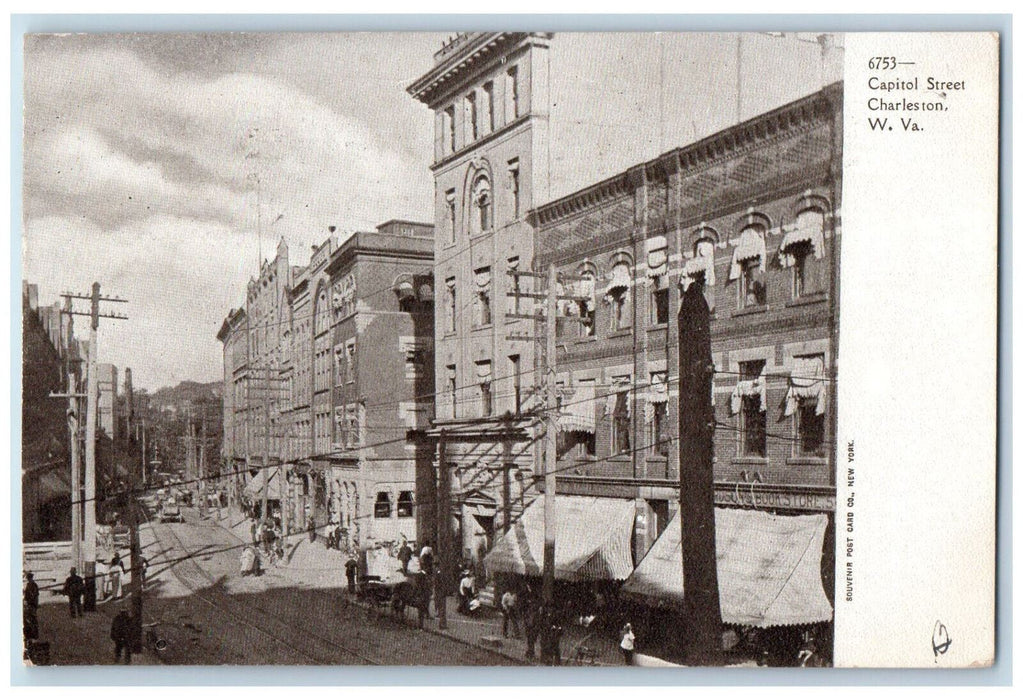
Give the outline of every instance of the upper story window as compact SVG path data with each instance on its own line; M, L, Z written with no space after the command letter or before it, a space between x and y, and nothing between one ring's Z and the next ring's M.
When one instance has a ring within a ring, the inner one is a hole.
M480 415L485 417L493 414L492 373L491 368L492 364L490 361L476 362L477 372L479 380L481 408Z
M346 361L345 376L345 382L354 382L355 378L356 348L356 343L355 339L349 339L345 345L345 357Z
M442 127L444 143L444 149L445 153L453 153L455 149L455 108L453 105L446 108L442 114Z
M448 232L448 239L450 244L454 244L456 240L456 213L455 190L450 188L445 194L446 214L446 224Z
M668 404L667 372L652 372L650 376L650 385L647 394L647 421L650 426L650 447L655 455L667 457L669 455L670 437L667 408Z
M477 327L492 324L491 289L492 277L490 267L485 267L475 271L474 276L476 288L474 299L475 323Z
M485 134L494 132L495 126L494 99L494 84L491 80L482 85L483 101L482 99L481 127L480 131Z
M509 293L508 304L510 313L517 314L521 313L520 296L522 291L521 284L521 276L516 273L519 267L519 256L513 256L507 260L508 273Z
M610 307L610 331L614 332L631 327L631 266L626 262L619 262L612 268L612 278L608 285L605 297Z
M493 225L493 206L491 186L489 179L485 176L480 176L475 181L472 192L473 228L476 233L490 231Z
M737 282L737 309L745 309L766 304L766 286L765 282L766 254L765 231L760 225L744 227L733 255L730 271L730 279Z
M520 116L519 82L517 66L511 66L506 70L505 79L505 93L506 121L511 121Z
M522 405L522 383L521 360L519 355L509 355L510 373L512 380L512 395L514 412L517 416L521 411Z
M630 391L631 377L626 376L612 378L614 387L608 397L608 407L612 422L612 454L628 453L631 449L631 402Z
M822 261L824 254L824 214L816 209L805 209L798 214L794 228L786 233L779 248L779 261L783 267L792 268L792 295L795 299L824 290L821 276L824 266Z
M471 92L465 96L464 102L465 124L465 131L468 142L475 142L479 137L479 130L478 111L475 92Z
M805 457L825 457L825 442L827 389L825 375L825 356L821 354L794 357L785 404L785 415L793 415L795 436L794 455Z
M446 371L447 375L446 380L446 388L447 398L451 406L451 418L458 418L457 403L457 370L456 365L446 365Z
M651 297L651 324L656 325L663 325L668 323L669 315L669 287L666 274L652 278Z
M518 220L520 216L520 208L521 204L520 195L520 180L519 161L516 157L508 162L509 183L511 194L511 202L512 216L513 220Z
M447 291L447 302L445 306L446 314L446 329L448 333L453 333L457 331L457 317L458 316L456 282L455 277L446 278L445 284Z
M745 457L766 458L766 380L763 374L766 364L764 359L739 362L739 379L730 401L730 408L733 415L738 414L739 455Z

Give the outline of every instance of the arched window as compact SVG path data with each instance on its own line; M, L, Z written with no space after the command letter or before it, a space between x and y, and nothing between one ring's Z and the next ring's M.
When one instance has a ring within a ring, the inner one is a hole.
M326 285L320 287L317 300L314 335L318 335L329 328L329 312L330 306L328 302L328 293Z
M481 176L476 179L472 189L472 207L473 211L472 220L474 232L487 232L493 227L493 204L490 180L485 176Z

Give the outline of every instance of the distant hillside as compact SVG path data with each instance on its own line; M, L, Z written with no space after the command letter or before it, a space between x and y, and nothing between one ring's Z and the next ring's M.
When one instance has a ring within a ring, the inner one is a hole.
M151 394L150 402L153 407L165 407L170 406L181 407L192 404L219 402L222 392L222 381L203 383L191 381L184 381L173 387L164 387Z

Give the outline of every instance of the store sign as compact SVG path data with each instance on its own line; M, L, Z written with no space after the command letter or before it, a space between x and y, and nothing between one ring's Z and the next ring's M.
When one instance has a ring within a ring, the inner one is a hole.
M807 493L766 492L757 490L755 486L751 490L750 485L739 484L738 488L720 489L715 490L715 505L736 506L755 508L804 510L822 512L834 512L836 503L835 496L822 494Z

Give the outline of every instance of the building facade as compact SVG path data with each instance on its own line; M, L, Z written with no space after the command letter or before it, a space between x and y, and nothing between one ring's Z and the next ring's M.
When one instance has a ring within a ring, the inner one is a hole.
M529 315L533 305L529 299L509 295L532 290L530 279L512 274L532 269L535 235L525 216L534 205L537 189L545 193L549 33L471 33L458 35L435 54L433 67L410 87L408 93L434 111L435 247L435 364L437 415L432 436L445 441L445 468L452 474L451 518L458 557L478 562L535 496L534 478L539 450L532 411L535 407L534 341L514 338L532 333L533 323L512 314Z
M225 459L250 476L240 493L249 503L258 504L265 489L270 513L278 514L289 531L305 530L310 523L341 526L345 544L367 547L377 542L417 539L417 474L428 470L431 449L424 432L433 416L433 334L432 225L406 221L390 221L369 232L356 232L339 244L332 226L328 238L313 248L308 266L290 266L286 244L280 243L275 261L264 264L259 280L250 281L247 308L231 311L218 334L224 349L225 395ZM359 348L374 359L359 366ZM228 401L227 378L234 385Z
M765 514L779 523L811 522L812 563L799 563L827 598L808 596L786 620L744 618L729 607L726 591L738 583L721 574L724 621L764 626L829 622L834 598L835 484L835 385L837 370L839 247L841 236L842 86L837 84L657 158L530 212L539 239L534 269L554 265L560 273L577 278L564 286L581 300L562 302L561 314L582 318L582 323L559 324L557 379L559 387L559 429L558 494L627 500L635 506L631 531L633 560L638 566L677 514L680 483L678 445L678 315L681 290L698 281L710 306L715 417L714 444L715 505L719 510L719 572L722 553L722 527L754 543L765 531L757 518ZM771 551L782 539L762 543L765 556L783 559L787 553Z

